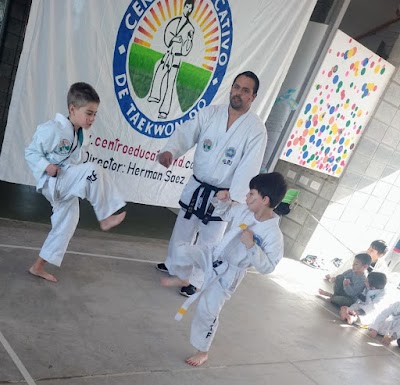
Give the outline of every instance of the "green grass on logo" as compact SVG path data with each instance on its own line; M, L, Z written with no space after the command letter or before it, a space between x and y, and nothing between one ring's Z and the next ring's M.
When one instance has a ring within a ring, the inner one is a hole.
M146 97L150 90L153 75L157 61L161 59L163 54L137 44L132 44L129 56L129 74L135 94L140 98ZM185 112L193 106L196 101L201 95L210 80L211 72L188 63L182 61L178 74L176 85L178 99L182 112Z

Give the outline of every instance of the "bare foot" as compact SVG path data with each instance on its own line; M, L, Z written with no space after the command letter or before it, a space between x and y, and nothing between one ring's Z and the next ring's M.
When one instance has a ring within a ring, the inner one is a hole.
M346 318L347 319L347 323L350 325L351 325L356 321L358 317L350 314L348 314Z
M319 294L324 296L331 297L332 295L331 293L326 291L322 289L319 289L318 292Z
M348 308L346 306L342 306L340 309L340 318L343 322L344 321L348 320L348 311L347 313Z
M175 287L188 286L189 284L189 280L181 280L180 278L176 277L164 277L160 279L160 282L161 286L166 287Z
M103 220L99 221L101 230L106 231L107 231L114 227L119 225L125 218L126 217L126 213L125 211L121 213L116 215L112 215Z
M38 270L33 267L35 266L33 266L29 269L29 273L35 276L42 278L51 282L56 283L57 281L57 280L54 276L49 273L46 272L43 268Z
M208 360L208 352L203 352L199 351L194 355L186 359L185 362L193 366L199 366L201 365Z

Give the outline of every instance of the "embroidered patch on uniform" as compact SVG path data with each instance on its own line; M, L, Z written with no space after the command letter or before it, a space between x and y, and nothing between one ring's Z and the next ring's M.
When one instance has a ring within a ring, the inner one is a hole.
M205 139L203 143L203 150L206 152L210 151L212 147L213 144L211 140L209 139Z
M259 246L261 247L262 241L261 237L255 234L254 233L253 238L254 242Z
M225 152L225 156L228 158L233 158L236 154L236 149L232 147L228 147L230 148L227 148Z
M62 139L59 143L57 147L57 153L60 155L67 155L69 152L71 148L71 142L67 139Z

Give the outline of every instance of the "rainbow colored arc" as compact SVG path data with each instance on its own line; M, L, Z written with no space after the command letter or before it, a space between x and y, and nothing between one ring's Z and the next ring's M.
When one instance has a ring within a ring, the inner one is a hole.
M219 28L217 19L207 0L200 0L199 4L195 6L195 8L190 18L191 21L196 23L201 31L203 36L204 46L204 53L202 67L212 72L218 59L219 45ZM143 18L137 30L137 35L134 39L134 43L150 48L155 34L163 24L175 17L182 15L184 0L165 0L164 2L160 1L152 5L149 11L150 13Z

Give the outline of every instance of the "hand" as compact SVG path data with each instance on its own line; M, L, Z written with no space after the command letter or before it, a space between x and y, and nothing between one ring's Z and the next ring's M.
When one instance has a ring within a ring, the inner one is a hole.
M163 152L158 155L158 160L160 164L167 168L169 168L171 165L173 160L173 156L171 152L167 151Z
M252 248L254 245L254 233L251 231L247 229L243 230L240 240L246 247L248 249Z
M46 167L45 171L49 176L53 177L57 176L58 172L60 171L60 167L58 165L50 164Z
M330 274L326 274L324 277L324 279L329 281L332 277L331 276Z
M378 334L376 330L372 329L370 329L368 333L369 336L373 338L375 338L377 335Z
M215 195L217 199L223 202L227 202L230 198L230 195L228 190L220 190L222 191L218 191L216 195Z
M346 278L346 279L343 280L343 284L344 286L348 286L352 283L351 282L350 280Z

